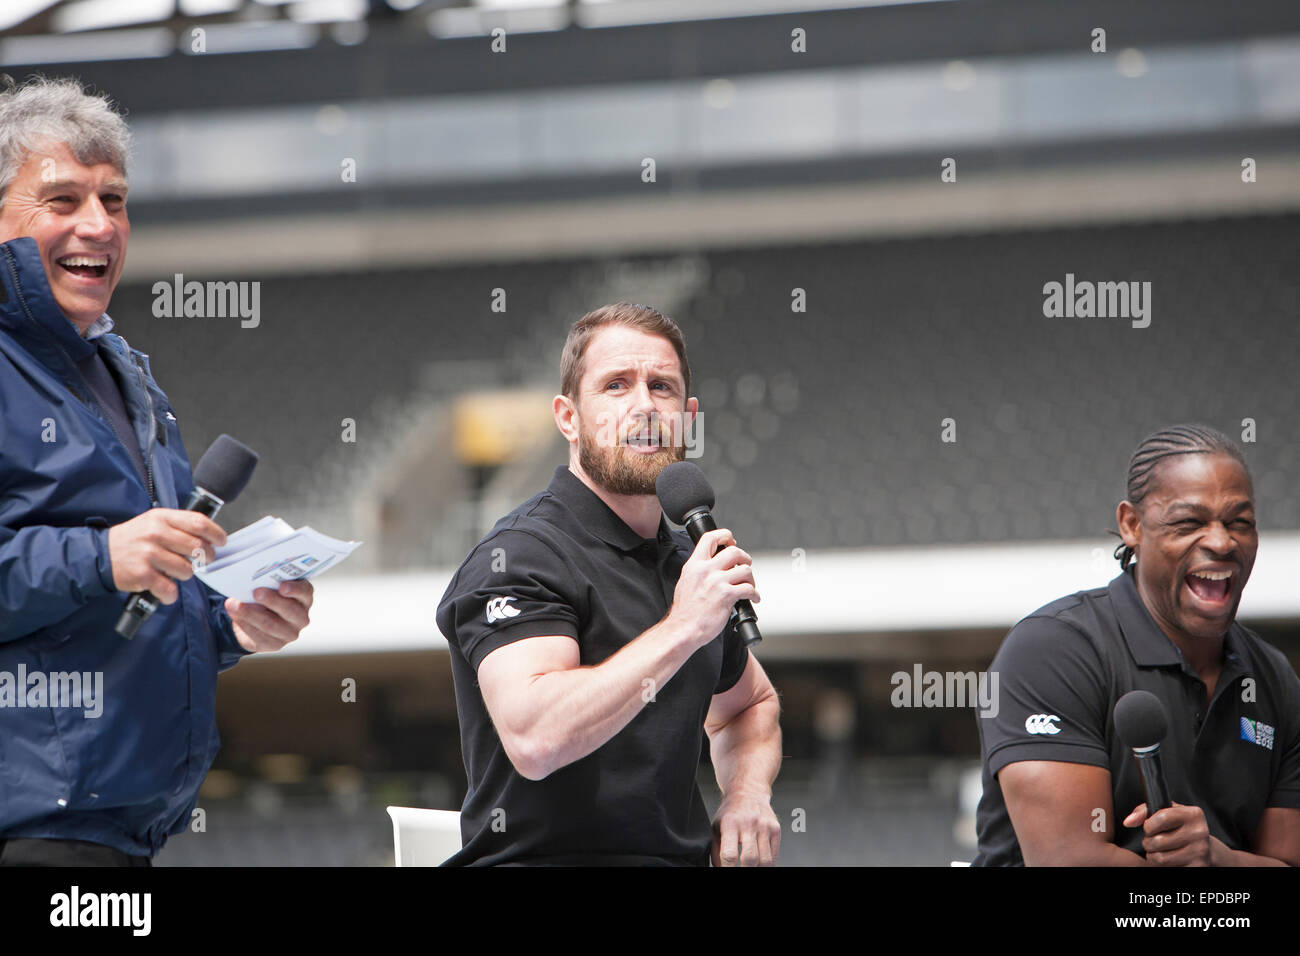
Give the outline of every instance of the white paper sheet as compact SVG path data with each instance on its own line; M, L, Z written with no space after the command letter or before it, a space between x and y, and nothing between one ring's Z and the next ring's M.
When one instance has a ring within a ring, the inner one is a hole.
M324 535L308 527L295 530L281 519L268 516L227 536L227 544L214 550L214 560L202 569L196 569L196 576L217 592L244 602L254 602L253 591L260 587L276 588L284 581L311 578L346 559L362 542L341 540Z

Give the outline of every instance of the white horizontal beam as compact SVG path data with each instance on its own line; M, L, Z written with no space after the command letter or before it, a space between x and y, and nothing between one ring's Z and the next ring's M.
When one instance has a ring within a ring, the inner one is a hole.
M868 634L1006 628L1041 605L1076 591L1105 585L1119 570L1111 555L1116 539L1099 538L1091 540L958 546L809 551L804 554L759 553L753 561L763 601L757 606L762 632L771 636L811 634ZM285 654L331 654L446 649L435 622L436 607L452 575L450 570L352 577L327 575L318 582L311 624ZM1294 578L1300 565L1300 532L1264 534L1259 556L1240 608L1241 620L1300 620L1300 590Z
M954 191L942 191L938 180L721 191L717 193L511 204L505 207L293 216L155 226L135 231L124 273L125 282L149 281L176 273L256 275L327 272L599 254L605 256L679 252L685 235L694 249L728 248L786 242L822 242L1034 228L1063 228L1080 224L1174 220L1208 216L1275 214L1300 208L1300 154L1273 158L1268 179L1244 188L1232 168L1237 160L1112 164L1107 167L990 173ZM609 222L635 221L638 228L611 234Z

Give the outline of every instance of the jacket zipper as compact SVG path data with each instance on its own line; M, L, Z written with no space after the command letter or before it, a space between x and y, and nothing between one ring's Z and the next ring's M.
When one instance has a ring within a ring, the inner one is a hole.
M157 424L154 417L153 404L144 375L144 371L138 359L132 353L131 358L147 403L148 433L148 438L144 457L149 495L152 503L156 505L155 490L152 466L152 452L155 439Z

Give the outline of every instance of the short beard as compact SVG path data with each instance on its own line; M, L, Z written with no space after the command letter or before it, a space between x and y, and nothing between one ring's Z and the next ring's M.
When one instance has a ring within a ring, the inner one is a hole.
M660 472L670 464L684 460L686 451L685 445L673 445L648 455L630 452L621 444L611 448L601 447L587 430L580 425L578 448L579 462L586 475L598 486L612 494L621 495L656 495L656 480Z

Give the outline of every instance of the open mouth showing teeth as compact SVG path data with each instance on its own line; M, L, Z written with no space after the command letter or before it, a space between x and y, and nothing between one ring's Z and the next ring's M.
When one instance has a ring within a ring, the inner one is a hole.
M1188 587L1197 597L1209 602L1221 602L1225 600L1230 592L1232 572L1228 571L1204 571L1189 573L1185 579Z
M105 255L96 256L78 255L61 257L56 261L58 265L67 271L80 276L102 278L106 273L109 261L109 257Z

